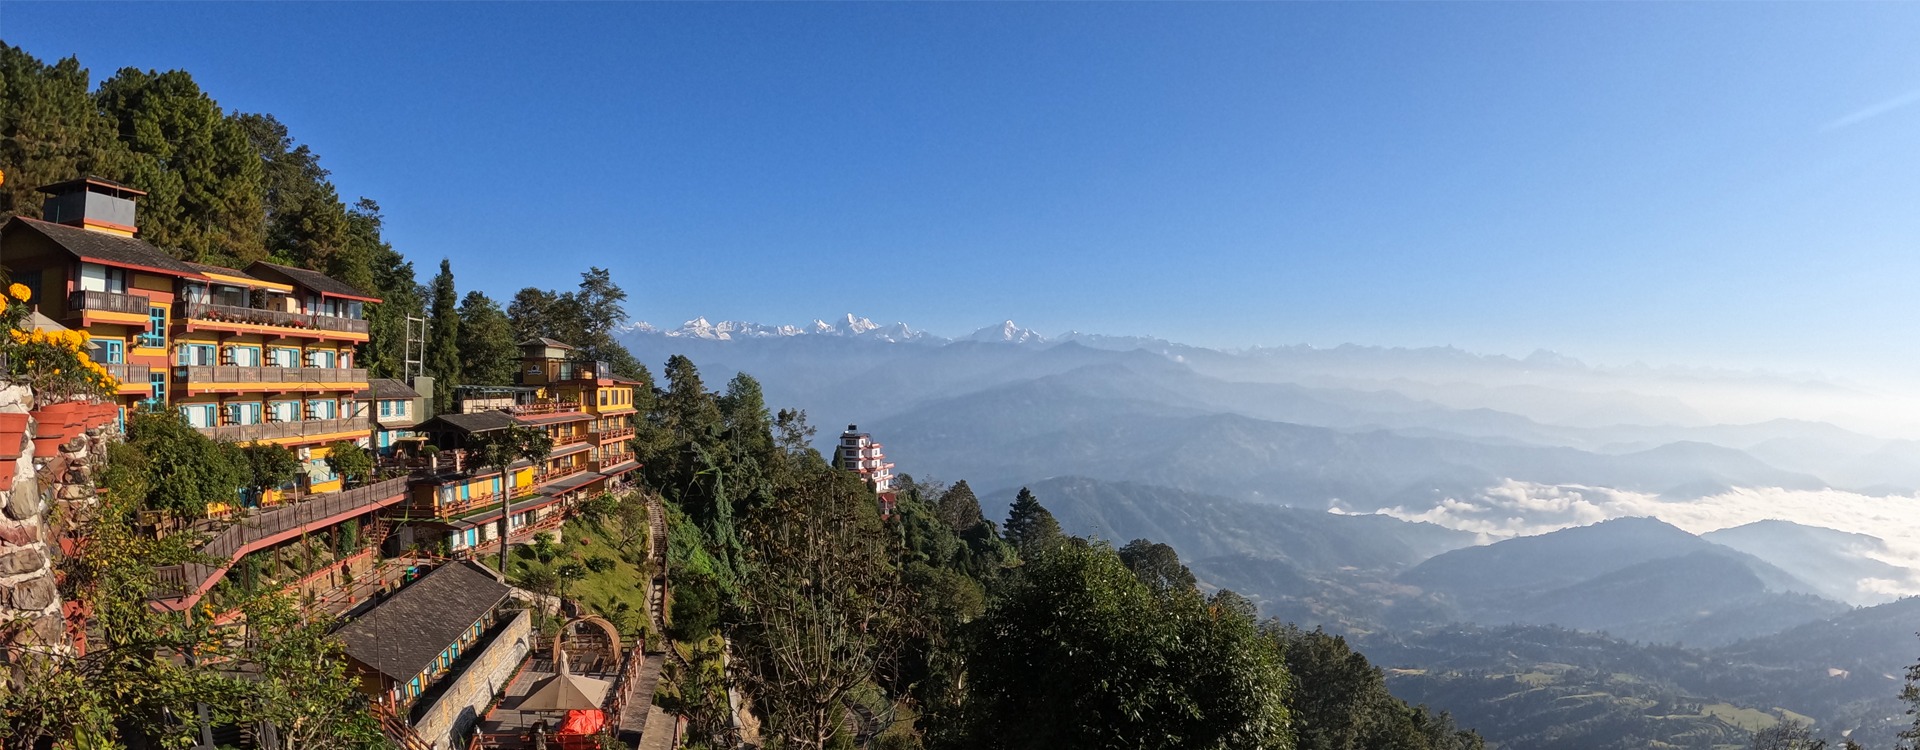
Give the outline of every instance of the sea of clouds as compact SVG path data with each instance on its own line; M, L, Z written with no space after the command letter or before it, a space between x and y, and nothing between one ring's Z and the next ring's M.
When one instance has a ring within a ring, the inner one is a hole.
M1509 480L1469 497L1450 498L1427 508L1392 507L1377 512L1408 521L1421 521L1477 534L1483 543L1537 534L1624 517L1654 517L1696 535L1764 520L1774 519L1877 537L1886 543L1885 550L1861 554L1911 571L1907 580L1871 579L1860 581L1860 589L1887 598L1920 594L1920 496L1870 496L1835 490L1804 491L1773 488L1744 488L1697 499L1673 500L1650 494L1595 487L1540 484Z

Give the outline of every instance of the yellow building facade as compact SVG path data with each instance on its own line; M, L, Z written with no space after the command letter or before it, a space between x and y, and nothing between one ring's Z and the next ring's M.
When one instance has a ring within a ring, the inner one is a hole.
M118 393L123 409L175 409L195 428L219 441L278 444L297 451L305 469L298 485L310 493L339 490L342 482L325 467L326 445L341 439L366 444L372 432L365 404L355 396L368 388L367 372L355 363L357 346L370 340L363 307L379 300L321 273L261 262L240 270L180 261L135 236L134 200L145 193L107 180L85 179L45 186L47 221L15 217L0 228L0 271L30 289L41 314L91 335L95 356L120 383ZM271 491L261 502L275 501L279 493Z

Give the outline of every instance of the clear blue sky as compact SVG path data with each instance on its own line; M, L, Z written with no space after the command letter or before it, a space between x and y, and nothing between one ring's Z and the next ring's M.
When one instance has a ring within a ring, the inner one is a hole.
M669 325L696 316L794 323L849 311L954 335L1008 317L1051 334L1068 329L1149 334L1208 345L1311 343L1446 344L1519 355L1541 346L1596 360L1787 366L1858 372L1920 369L1920 362L1920 5L1904 4L479 4L0 4L0 37L46 59L77 54L98 80L123 66L188 69L226 108L273 113L320 153L345 196L373 196L387 209L393 241L426 271L448 255L462 284L504 296L522 285L565 286L589 263L612 267L636 318Z

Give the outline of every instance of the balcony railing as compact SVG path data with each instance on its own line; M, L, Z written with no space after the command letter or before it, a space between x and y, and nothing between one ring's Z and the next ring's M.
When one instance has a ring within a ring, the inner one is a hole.
M363 384L369 379L365 368L266 367L246 366L181 366L176 368L176 374L184 376L189 388L211 384L285 383L328 384L352 383Z
M539 472L535 477L533 484L537 486L553 482L585 472L589 469L586 464L582 464L565 468Z
M409 479L401 477L338 492L320 494L300 501L271 506L217 531L200 551L220 561L217 567L192 563L158 568L161 590L164 596L183 596L196 590L211 576L238 558L252 546L266 542L276 536L299 530L340 514L367 509L404 495Z
M108 363L103 365L108 374L124 385L135 385L148 386L151 382L151 366L144 364L130 364Z
M365 320L258 309L228 305L189 302L183 305L183 313L188 319L211 321L355 333L367 333L369 324Z
M573 401L535 401L522 404L517 404L510 408L510 412L516 415L527 416L580 411L581 403Z
M242 425L227 425L198 429L213 439L237 442L249 442L261 440L291 439L348 432L365 432L371 429L365 417L353 418L329 419Z
M92 311L136 314L144 316L149 314L151 300L148 296L101 291L83 291L72 292L68 298L68 308L72 311Z
M635 429L631 427L613 427L611 428L604 428L597 430L592 433L595 441L604 443L608 441L632 437L635 433Z

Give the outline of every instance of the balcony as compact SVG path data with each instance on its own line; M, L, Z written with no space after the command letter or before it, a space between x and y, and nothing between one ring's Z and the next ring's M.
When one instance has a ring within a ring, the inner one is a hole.
M255 325L358 334L367 334L368 324L366 320L305 314L218 304L189 302L182 306L183 315L190 320L247 325Z
M352 432L367 432L371 429L365 417L355 418L312 420L242 425L225 425L198 430L216 440L246 443L256 441L293 440Z
M142 387L150 387L151 381L151 366L143 364L102 363L105 371L123 385L138 385Z
M536 401L523 404L517 404L511 407L509 412L517 416L532 416L580 411L581 406L579 402L569 401Z
M76 313L85 311L121 313L148 316L152 302L148 296L100 291L75 291L68 296L68 308L70 312Z
M630 438L635 435L635 429L631 427L609 427L596 430L590 433L595 443L605 443L621 439Z
M185 387L191 390L211 390L226 386L242 386L262 384L300 384L310 390L340 390L337 386L348 383L362 388L368 380L367 370L363 368L263 367L241 366L180 366L175 368L175 376L185 380Z

